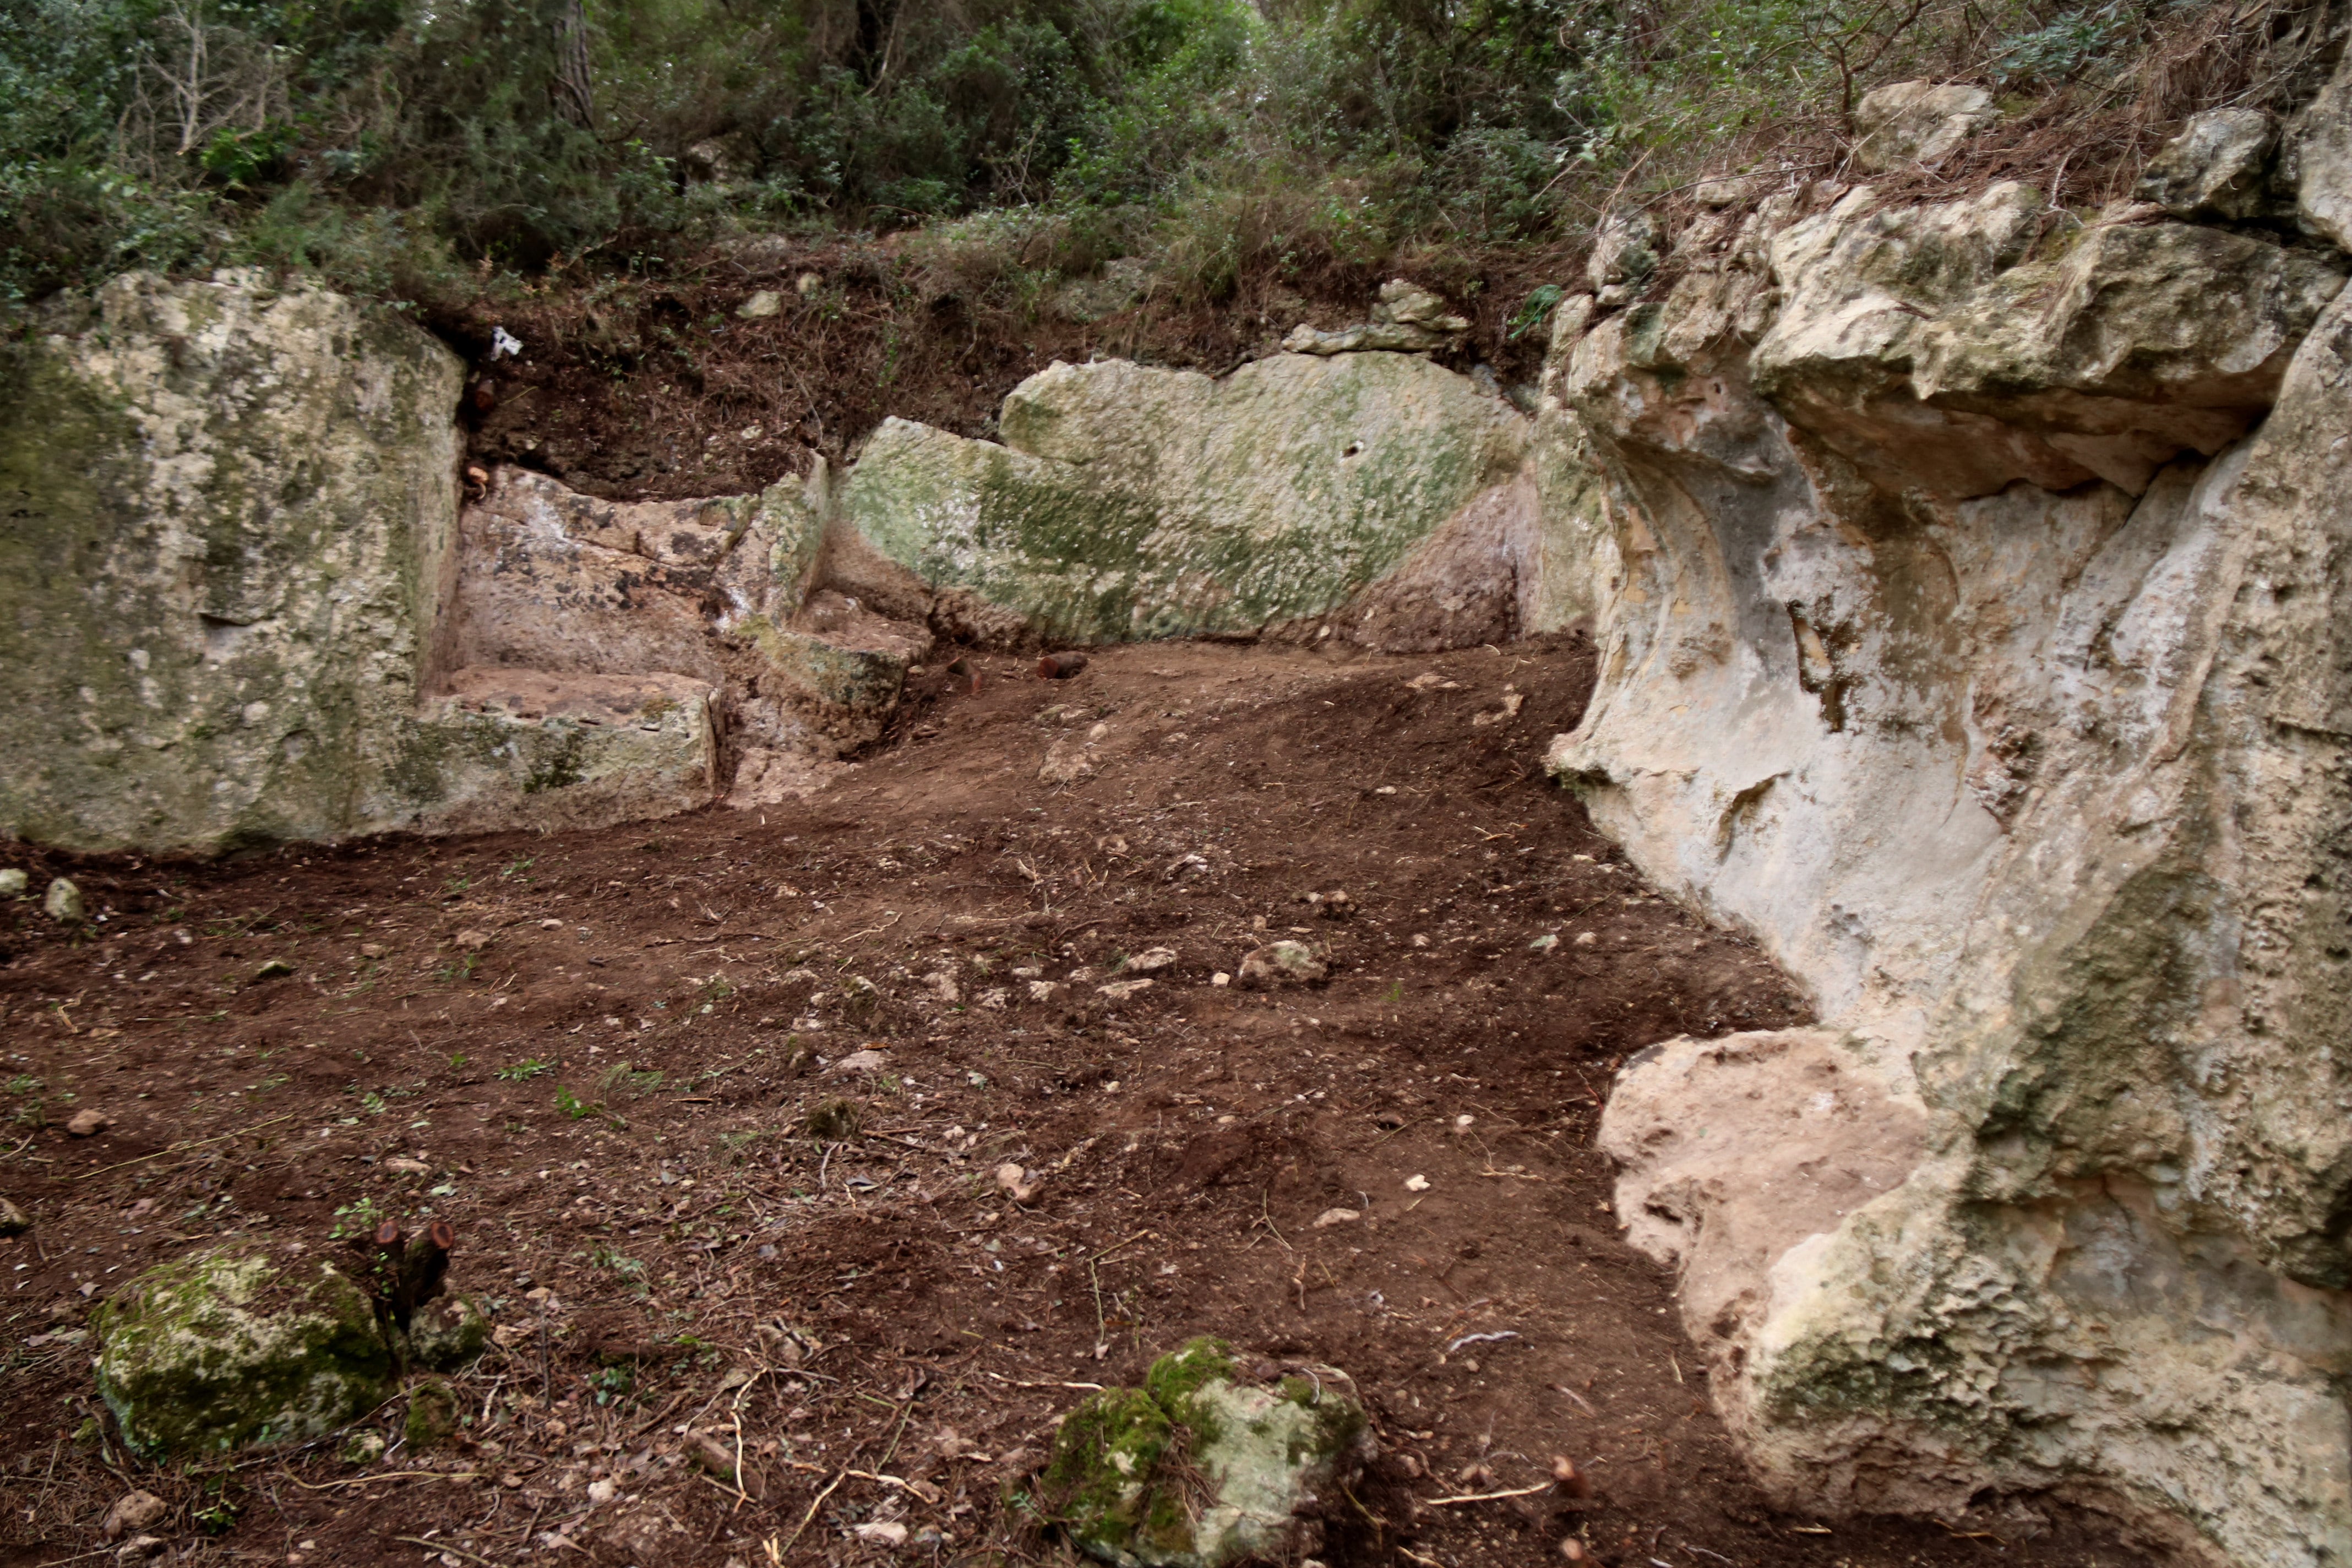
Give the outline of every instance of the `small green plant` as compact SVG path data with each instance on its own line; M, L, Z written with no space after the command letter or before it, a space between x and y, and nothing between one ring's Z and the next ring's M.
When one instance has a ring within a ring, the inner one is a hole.
M496 1074L499 1079L509 1081L525 1081L551 1070L551 1064L534 1058L527 1058L522 1061L498 1068Z
M261 1095L281 1087L290 1080L288 1074L279 1073L268 1076L257 1082L248 1092L251 1095Z
M628 1366L616 1364L604 1367L588 1376L585 1381L599 1406L606 1406L626 1396L634 1388L634 1370Z
M377 1091L370 1090L362 1096L362 1106L370 1115L380 1115L384 1113L387 1108L387 1104L383 1095Z
M555 1108L571 1120L580 1121L596 1113L602 1109L600 1105L581 1100L567 1086L558 1086L555 1097Z
M444 982L471 978L478 963L479 954L470 952L451 963L442 966L435 972L436 978Z
M461 1068L467 1065L468 1058L465 1053L452 1053L449 1058L449 1063L452 1068Z
M499 875L502 879L511 879L520 873L530 868L535 862L535 857L519 857L500 869Z
M363 1196L354 1203L338 1207L334 1212L334 1223L330 1232L330 1239L339 1240L349 1237L372 1235L379 1226L385 1216L380 1206L373 1197Z
M641 1261L622 1254L608 1245L599 1244L591 1251L590 1261L593 1266L609 1269L631 1281L642 1281L646 1272L645 1266Z
M240 1511L239 1506L223 1494L194 1514L194 1521L208 1536L220 1536L234 1527Z
M1516 341L1528 331L1543 325L1564 296L1564 289L1557 284L1544 284L1534 289L1510 320L1507 331L1507 338Z

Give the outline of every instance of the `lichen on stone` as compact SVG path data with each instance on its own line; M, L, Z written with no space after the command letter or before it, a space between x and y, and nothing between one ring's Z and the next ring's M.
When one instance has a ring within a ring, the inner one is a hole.
M1273 1390L1244 1383L1229 1345L1203 1337L1153 1363L1140 1388L1110 1388L1090 1398L1065 1419L1041 1483L1044 1508L1073 1542L1097 1558L1128 1568L1204 1568L1282 1553L1297 1530L1296 1510L1319 1490L1344 1479L1360 1458L1367 1424L1360 1406L1318 1378L1289 1378Z
M393 1391L394 1364L367 1295L323 1259L275 1263L260 1247L231 1247L185 1257L148 1270L102 1306L98 1315L98 1386L133 1449L150 1457L193 1455L325 1434L373 1408Z

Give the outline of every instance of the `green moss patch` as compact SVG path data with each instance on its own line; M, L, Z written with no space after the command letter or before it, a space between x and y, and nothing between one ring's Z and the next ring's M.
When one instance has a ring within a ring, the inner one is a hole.
M394 1391L394 1364L367 1295L323 1260L300 1258L277 1264L261 1248L247 1247L196 1254L150 1269L102 1307L98 1316L98 1385L133 1449L149 1456L185 1456L325 1434L377 1406Z
M1040 1499L1047 1514L1087 1553L1124 1567L1210 1568L1247 1559L1281 1555L1293 1528L1294 1510L1305 1498L1334 1483L1360 1461L1367 1423L1360 1406L1316 1379L1295 1378L1272 1390L1244 1384L1229 1346L1203 1337L1155 1362L1139 1388L1111 1389L1093 1396L1065 1419L1042 1480Z

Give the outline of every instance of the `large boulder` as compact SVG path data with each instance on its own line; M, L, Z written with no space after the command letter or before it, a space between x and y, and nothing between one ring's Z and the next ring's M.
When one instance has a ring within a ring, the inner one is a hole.
M1890 491L1916 483L1959 498L1996 493L2017 479L2057 490L2101 479L2137 494L2177 452L2210 456L2247 430L2274 398L2291 351L2346 277L2340 260L2289 250L2264 239L2151 218L2152 209L2117 209L2099 216L2050 257L2028 255L2048 217L2039 192L2008 182L1963 202L1888 210L1865 189L1785 231L1770 244L1770 268L1786 302L1756 348L1749 370L1760 390Z
M2119 208L2080 226L2012 184L1933 206L1887 207L1872 193L1786 193L1758 276L1744 240L1693 256L1665 301L1564 322L1546 378L1556 475L1545 487L1587 523L1601 679L1582 721L1549 759L1639 866L1694 905L1755 934L1815 998L1821 1027L1668 1045L1626 1064L1602 1121L1632 1238L1681 1270L1685 1323L1705 1352L1715 1397L1763 1479L1793 1506L1958 1514L1989 1489L2085 1496L2197 1553L2242 1563L2314 1568L2352 1553L2352 1421L2337 1391L2351 1363L2352 1064L2335 1045L2352 1016L2342 844L2352 833L2351 315L2340 258Z
M1064 1420L1040 1484L1045 1510L1084 1552L1123 1568L1215 1568L1240 1561L1288 1560L1313 1545L1302 1511L1351 1479L1369 1452L1366 1415L1359 1404L1317 1376L1293 1376L1268 1387L1245 1379L1225 1344L1202 1338L1154 1363L1141 1388L1109 1389L1092 1396Z
M395 313L309 287L275 288L255 274L226 273L200 282L128 274L82 306L51 304L41 333L0 347L16 394L0 405L0 477L16 521L0 539L0 700L37 728L0 763L0 834L79 848L215 852L245 844L408 829L430 832L604 824L708 805L719 787L718 707L735 666L715 649L719 631L769 614L777 586L803 584L819 542L812 513L789 489L629 518L541 479L504 481L459 524L457 358Z
M2283 141L2280 182L2294 193L2295 214L2302 229L2352 251L2352 53L2342 58L2331 80L2291 124Z
M2181 131L2150 160L2135 192L2139 199L2161 205L2172 216L2185 220L2210 219L2242 221L2262 216L2269 206L2267 185L2271 159L2278 142L2277 123L2263 110L2249 109L2216 109L2192 116Z
M880 553L934 590L957 588L1012 611L1038 635L1076 643L1262 631L1304 621L1346 622L1351 600L1396 568L1485 492L1513 479L1527 448L1526 419L1464 378L1410 353L1353 353L1326 357L1286 353L1247 364L1223 379L1113 361L1053 366L1016 386L1001 411L1001 446L892 418L877 430L847 478L838 500L840 520Z
M1916 163L1936 164L2000 117L1989 91L1973 85L1906 81L1884 85L1865 94L1854 107L1853 121L1858 138L1853 153L1856 163L1866 172L1885 172Z
M184 1257L145 1271L101 1306L96 1319L98 1386L132 1448L151 1458L192 1458L247 1445L319 1436L366 1414L389 1397L396 1384L394 1360L368 1294L329 1263L299 1251L278 1261L259 1246L230 1247Z
M248 276L176 283L136 273L110 282L85 311L52 307L45 332L0 345L0 480L12 519L0 536L0 702L19 718L19 741L0 770L0 832L80 848L217 848L238 842L330 836L388 825L355 817L353 781L384 780L399 767L435 651L444 578L455 565L457 359L397 315L310 288L275 289Z

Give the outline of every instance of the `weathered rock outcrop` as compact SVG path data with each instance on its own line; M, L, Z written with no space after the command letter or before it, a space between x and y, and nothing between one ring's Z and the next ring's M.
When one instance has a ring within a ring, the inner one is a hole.
M460 667L455 357L398 317L312 289L276 290L246 275L176 283L131 274L101 289L86 318L1 350L13 393L0 406L0 480L14 518L0 543L0 699L42 722L0 765L0 832L78 847L215 851L243 843L338 837L398 827L437 831L530 823L591 825L709 800L715 755L709 687L675 679L480 677Z
M1520 579L1509 570L1462 594L1431 542L1445 531L1493 531L1473 503L1493 510L1523 463L1528 421L1463 378L1413 354L1353 352L1327 358L1288 353L1255 362L1222 379L1117 362L1054 366L1018 385L1003 405L1001 447L892 419L877 430L842 487L841 523L935 590L964 590L1051 639L1093 642L1197 634L1249 635L1301 622L1334 625L1376 642L1384 619L1433 625L1461 618L1475 597L1485 618L1516 616ZM1405 565L1423 548L1422 587L1349 612L1359 595ZM1532 513L1502 530L1530 537Z
M459 505L456 359L397 316L321 291L226 273L205 282L120 278L79 315L53 308L47 332L0 350L18 391L0 410L0 483L18 521L0 547L0 696L56 729L0 763L0 833L83 848L194 850L384 831L598 826L730 800L762 805L821 786L837 762L882 733L908 674L942 637L996 644L1267 632L1419 649L1498 639L1562 613L1545 585L1538 484L1521 473L1529 422L1468 380L1406 353L1276 356L1223 380L1118 363L1055 366L1017 387L1003 407L1002 447L891 420L845 479L825 471L752 495L677 502L607 503L517 468L480 476ZM1425 348L1459 330L1433 297L1400 283L1382 294L1386 325Z
M1944 205L1888 208L1868 190L1777 193L1740 224L1710 213L1682 237L1672 293L1594 322L1589 300L1563 307L1538 437L1565 476L1590 452L1590 488L1551 487L1606 526L1582 533L1602 646L1600 689L1550 762L1645 870L1715 916L1753 931L1813 993L1822 1027L1660 1047L1626 1066L1603 1121L1632 1238L1681 1268L1685 1323L1708 1353L1715 1394L1767 1480L1810 1507L1958 1512L1986 1488L2077 1493L2221 1559L2316 1565L2352 1554L2351 1068L2341 1045L2352 1005L2352 313L2340 255L2119 206L2085 224L2010 184Z

